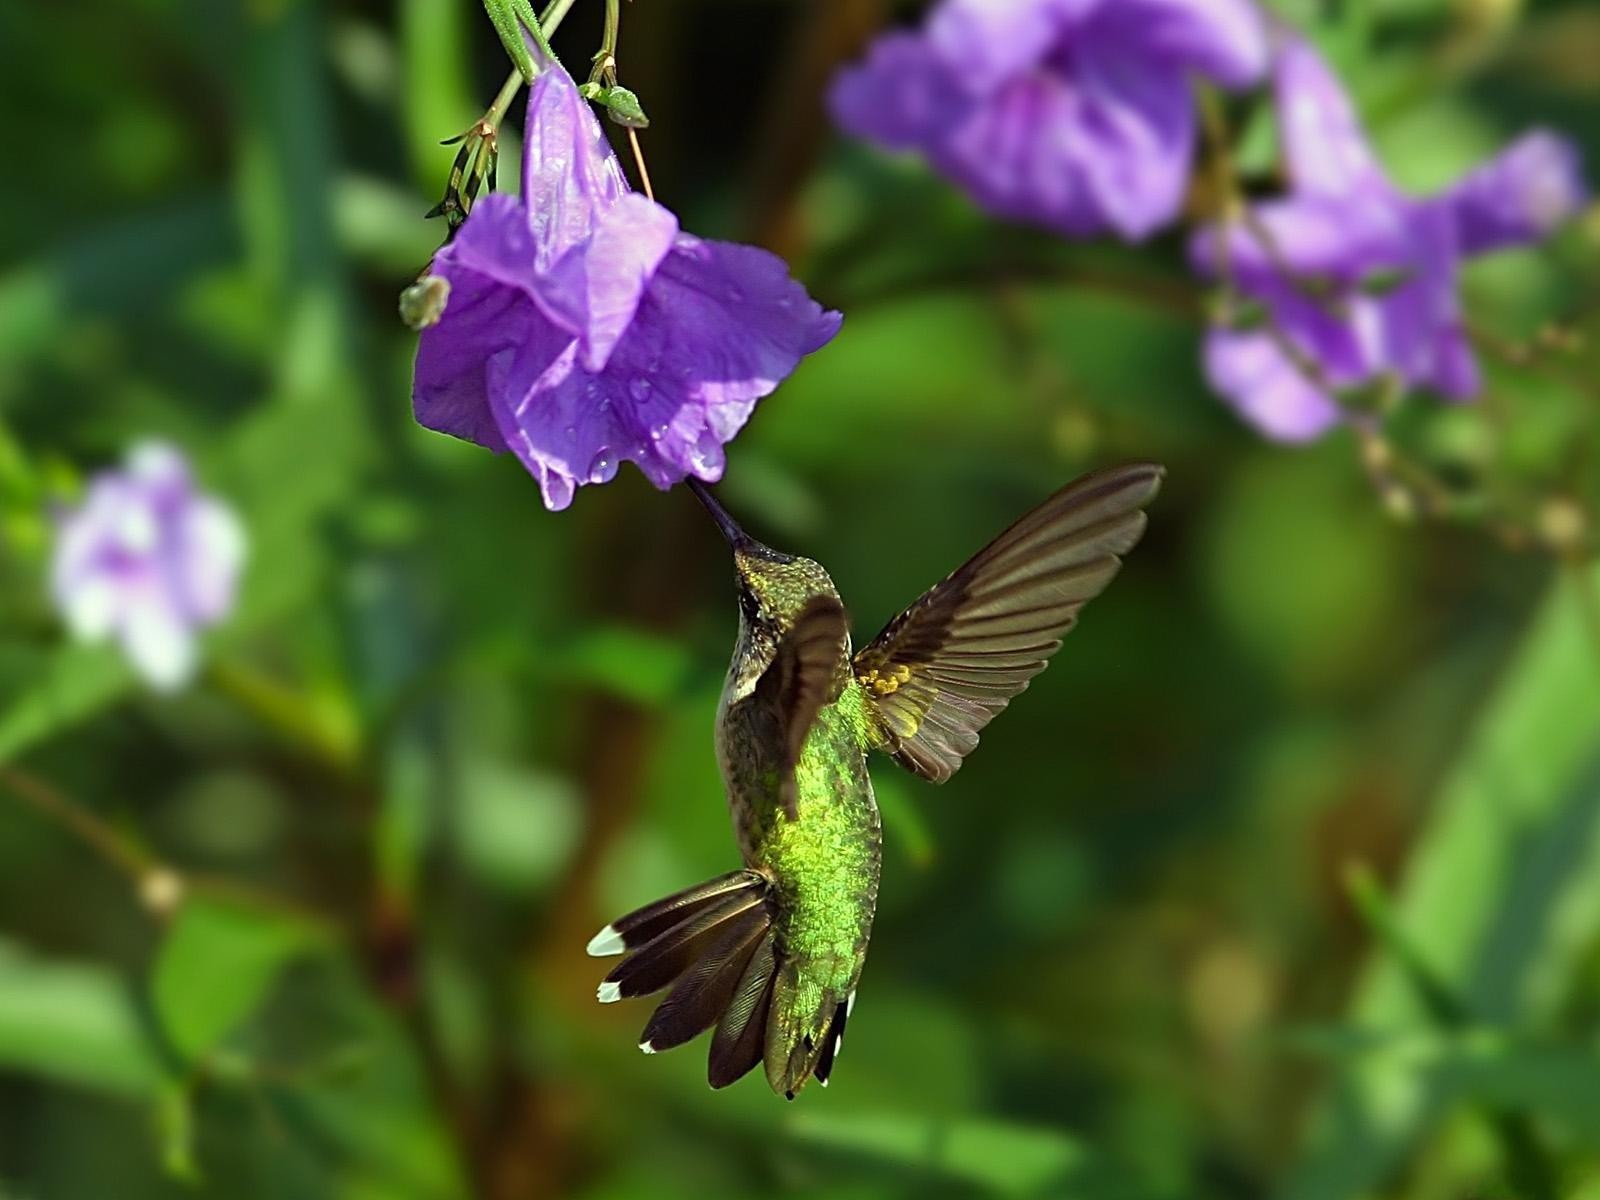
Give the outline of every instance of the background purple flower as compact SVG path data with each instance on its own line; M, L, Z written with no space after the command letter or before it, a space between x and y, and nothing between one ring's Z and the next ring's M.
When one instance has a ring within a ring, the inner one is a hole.
M511 449L538 480L548 508L565 509L579 485L611 480L622 460L634 461L655 486L665 489L691 475L710 482L721 477L725 446L743 427L755 404L838 331L841 318L813 302L776 256L752 247L702 240L681 232L671 211L630 191L596 118L565 72L552 64L537 78L529 97L521 199L493 194L477 203L455 240L435 256L432 270L450 286L444 316L419 337L413 404L421 424L499 450Z
M1390 182L1373 152L1342 86L1309 44L1296 40L1285 43L1276 68L1276 98L1292 189L1287 197L1255 206L1252 222L1231 225L1221 246L1215 229L1198 234L1193 249L1197 267L1213 275L1226 271L1238 291L1265 306L1272 330L1212 330L1204 356L1210 382L1251 422L1272 438L1298 442L1319 436L1343 417L1333 392L1368 384L1387 374L1453 399L1470 399L1481 390L1480 373L1463 325L1457 294L1457 268L1462 257L1537 241L1581 208L1585 196L1575 149L1564 140L1545 132L1528 134L1439 196L1418 199L1404 195ZM1287 338L1298 354L1286 354L1280 340Z
M1250 86L1265 74L1268 56L1264 29L1250 0L943 0L920 32L890 33L873 44L865 63L842 72L832 89L832 113L846 131L893 149L918 151L985 209L1002 217L1035 223L1072 237L1110 231L1130 240L1146 237L1178 216L1191 171L1198 128L1192 76L1199 75L1227 88Z
M177 688L190 679L198 662L196 641L199 631L225 617L232 607L245 552L244 531L232 511L218 501L195 490L186 461L173 447L151 442L134 447L121 470L104 472L93 479L81 504L61 517L51 568L51 596L73 635L84 641L116 640L140 675L153 686L166 690Z

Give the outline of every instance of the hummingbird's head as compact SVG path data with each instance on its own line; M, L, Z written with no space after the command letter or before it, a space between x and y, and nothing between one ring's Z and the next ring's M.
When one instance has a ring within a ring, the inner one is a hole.
M776 551L747 534L699 481L690 478L689 485L710 513L732 548L742 621L748 629L778 634L787 629L809 599L820 592L834 594L834 585L825 570L814 561Z

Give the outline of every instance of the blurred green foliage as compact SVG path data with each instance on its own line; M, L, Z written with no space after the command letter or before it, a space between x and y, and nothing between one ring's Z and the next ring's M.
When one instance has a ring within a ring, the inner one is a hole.
M1491 362L1492 395L1468 411L1413 401L1389 423L1395 449L1462 494L1456 522L1396 521L1347 435L1296 451L1260 444L1205 393L1196 364L1199 307L1176 238L1140 250L1068 245L984 220L924 170L834 139L821 116L819 85L890 7L670 0L626 7L619 62L653 118L645 140L657 189L697 232L766 242L847 319L844 333L764 406L733 450L724 498L769 540L827 563L866 633L1043 494L1090 464L1153 456L1172 471L1147 540L1059 658L942 791L878 768L889 853L873 952L834 1087L782 1106L757 1078L712 1095L700 1047L646 1060L632 1049L641 1006L596 1007L586 938L615 912L734 865L709 731L735 622L725 551L686 493L657 494L631 472L553 516L515 463L417 429L408 414L410 335L394 306L442 234L419 217L437 198L453 153L436 145L478 116L506 73L494 32L469 0L90 0L0 8L0 215L0 1198L56 1200L157 1197L902 1196L1600 1198L1600 578L1580 558L1504 546L1495 513L1538 532L1555 504L1592 517L1599 494L1593 350ZM1437 186L1533 120L1577 136L1600 164L1600 12L1582 0L1283 0L1339 63L1406 186ZM50 505L143 434L176 440L248 521L253 553L241 611L211 639L208 676L177 700L145 696L111 652L67 646L43 599ZM1465 285L1476 322L1515 345L1561 317L1594 344L1600 226L1592 217L1546 250L1474 264ZM555 45L575 65L599 44L599 0L578 0ZM1272 170L1271 122L1242 110L1241 161Z

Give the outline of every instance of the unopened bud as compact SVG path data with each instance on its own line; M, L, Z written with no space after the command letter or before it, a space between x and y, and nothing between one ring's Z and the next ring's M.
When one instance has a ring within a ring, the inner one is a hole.
M399 300L399 314L406 325L414 331L420 331L437 323L445 312L451 288L449 280L442 276L428 274L401 292Z
M1392 518L1401 523L1410 524L1417 518L1417 503L1415 497L1407 490L1398 486L1390 486L1383 489L1381 496L1384 509Z
M1386 474L1392 466L1394 458L1392 446L1382 437L1375 434L1363 438L1361 442L1361 455L1363 463L1367 470L1374 474Z
M146 871L140 879L138 886L139 899L146 909L158 917L164 918L174 913L184 898L184 884L180 875L168 867L155 867Z
M1558 496L1547 500L1538 513L1537 524L1540 537L1553 549L1561 553L1574 553L1582 550L1587 540L1589 523L1586 514L1580 505L1570 497Z
M614 86L604 90L599 98L612 122L626 128L639 129L647 128L650 123L636 94L629 89L621 86Z

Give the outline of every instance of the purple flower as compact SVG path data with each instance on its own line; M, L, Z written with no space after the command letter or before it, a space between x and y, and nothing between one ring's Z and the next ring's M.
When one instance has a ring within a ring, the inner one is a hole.
M754 247L702 240L683 233L671 211L631 191L597 121L566 72L552 64L536 80L529 95L521 199L495 194L478 201L455 240L435 256L432 270L449 288L442 318L422 332L415 366L414 407L422 425L501 451L511 449L539 482L547 508L565 509L579 485L611 480L622 460L634 461L653 484L664 489L691 475L713 482L724 470L723 446L741 430L757 402L838 331L841 318L813 302L776 256Z
M1191 76L1202 76L1228 88L1246 87L1264 76L1269 58L1264 28L1250 0L943 0L920 33L890 33L874 43L864 64L840 73L831 95L834 116L844 130L892 149L919 151L985 209L999 216L1038 224L1072 237L1110 230L1129 240L1144 238L1178 216L1190 176L1198 124Z
M1212 385L1267 436L1290 442L1314 439L1343 418L1334 393L1389 376L1461 401L1481 391L1481 377L1463 326L1457 295L1457 265L1466 256L1537 241L1580 208L1585 198L1576 153L1568 142L1545 132L1527 134L1440 195L1419 199L1403 195L1384 174L1337 79L1307 43L1293 39L1284 44L1276 69L1277 107L1292 188L1288 197L1255 206L1253 222L1230 225L1222 245L1214 228L1197 234L1192 250L1198 268L1215 276L1225 271L1238 290L1264 307L1271 329L1211 331L1205 348L1206 369Z
M155 687L171 691L188 681L198 664L197 632L219 621L231 610L245 553L244 531L230 508L195 490L186 462L178 451L159 443L143 443L131 451L122 470L104 472L93 479L82 503L61 517L50 571L53 601L75 637L85 641L117 640L138 673Z

